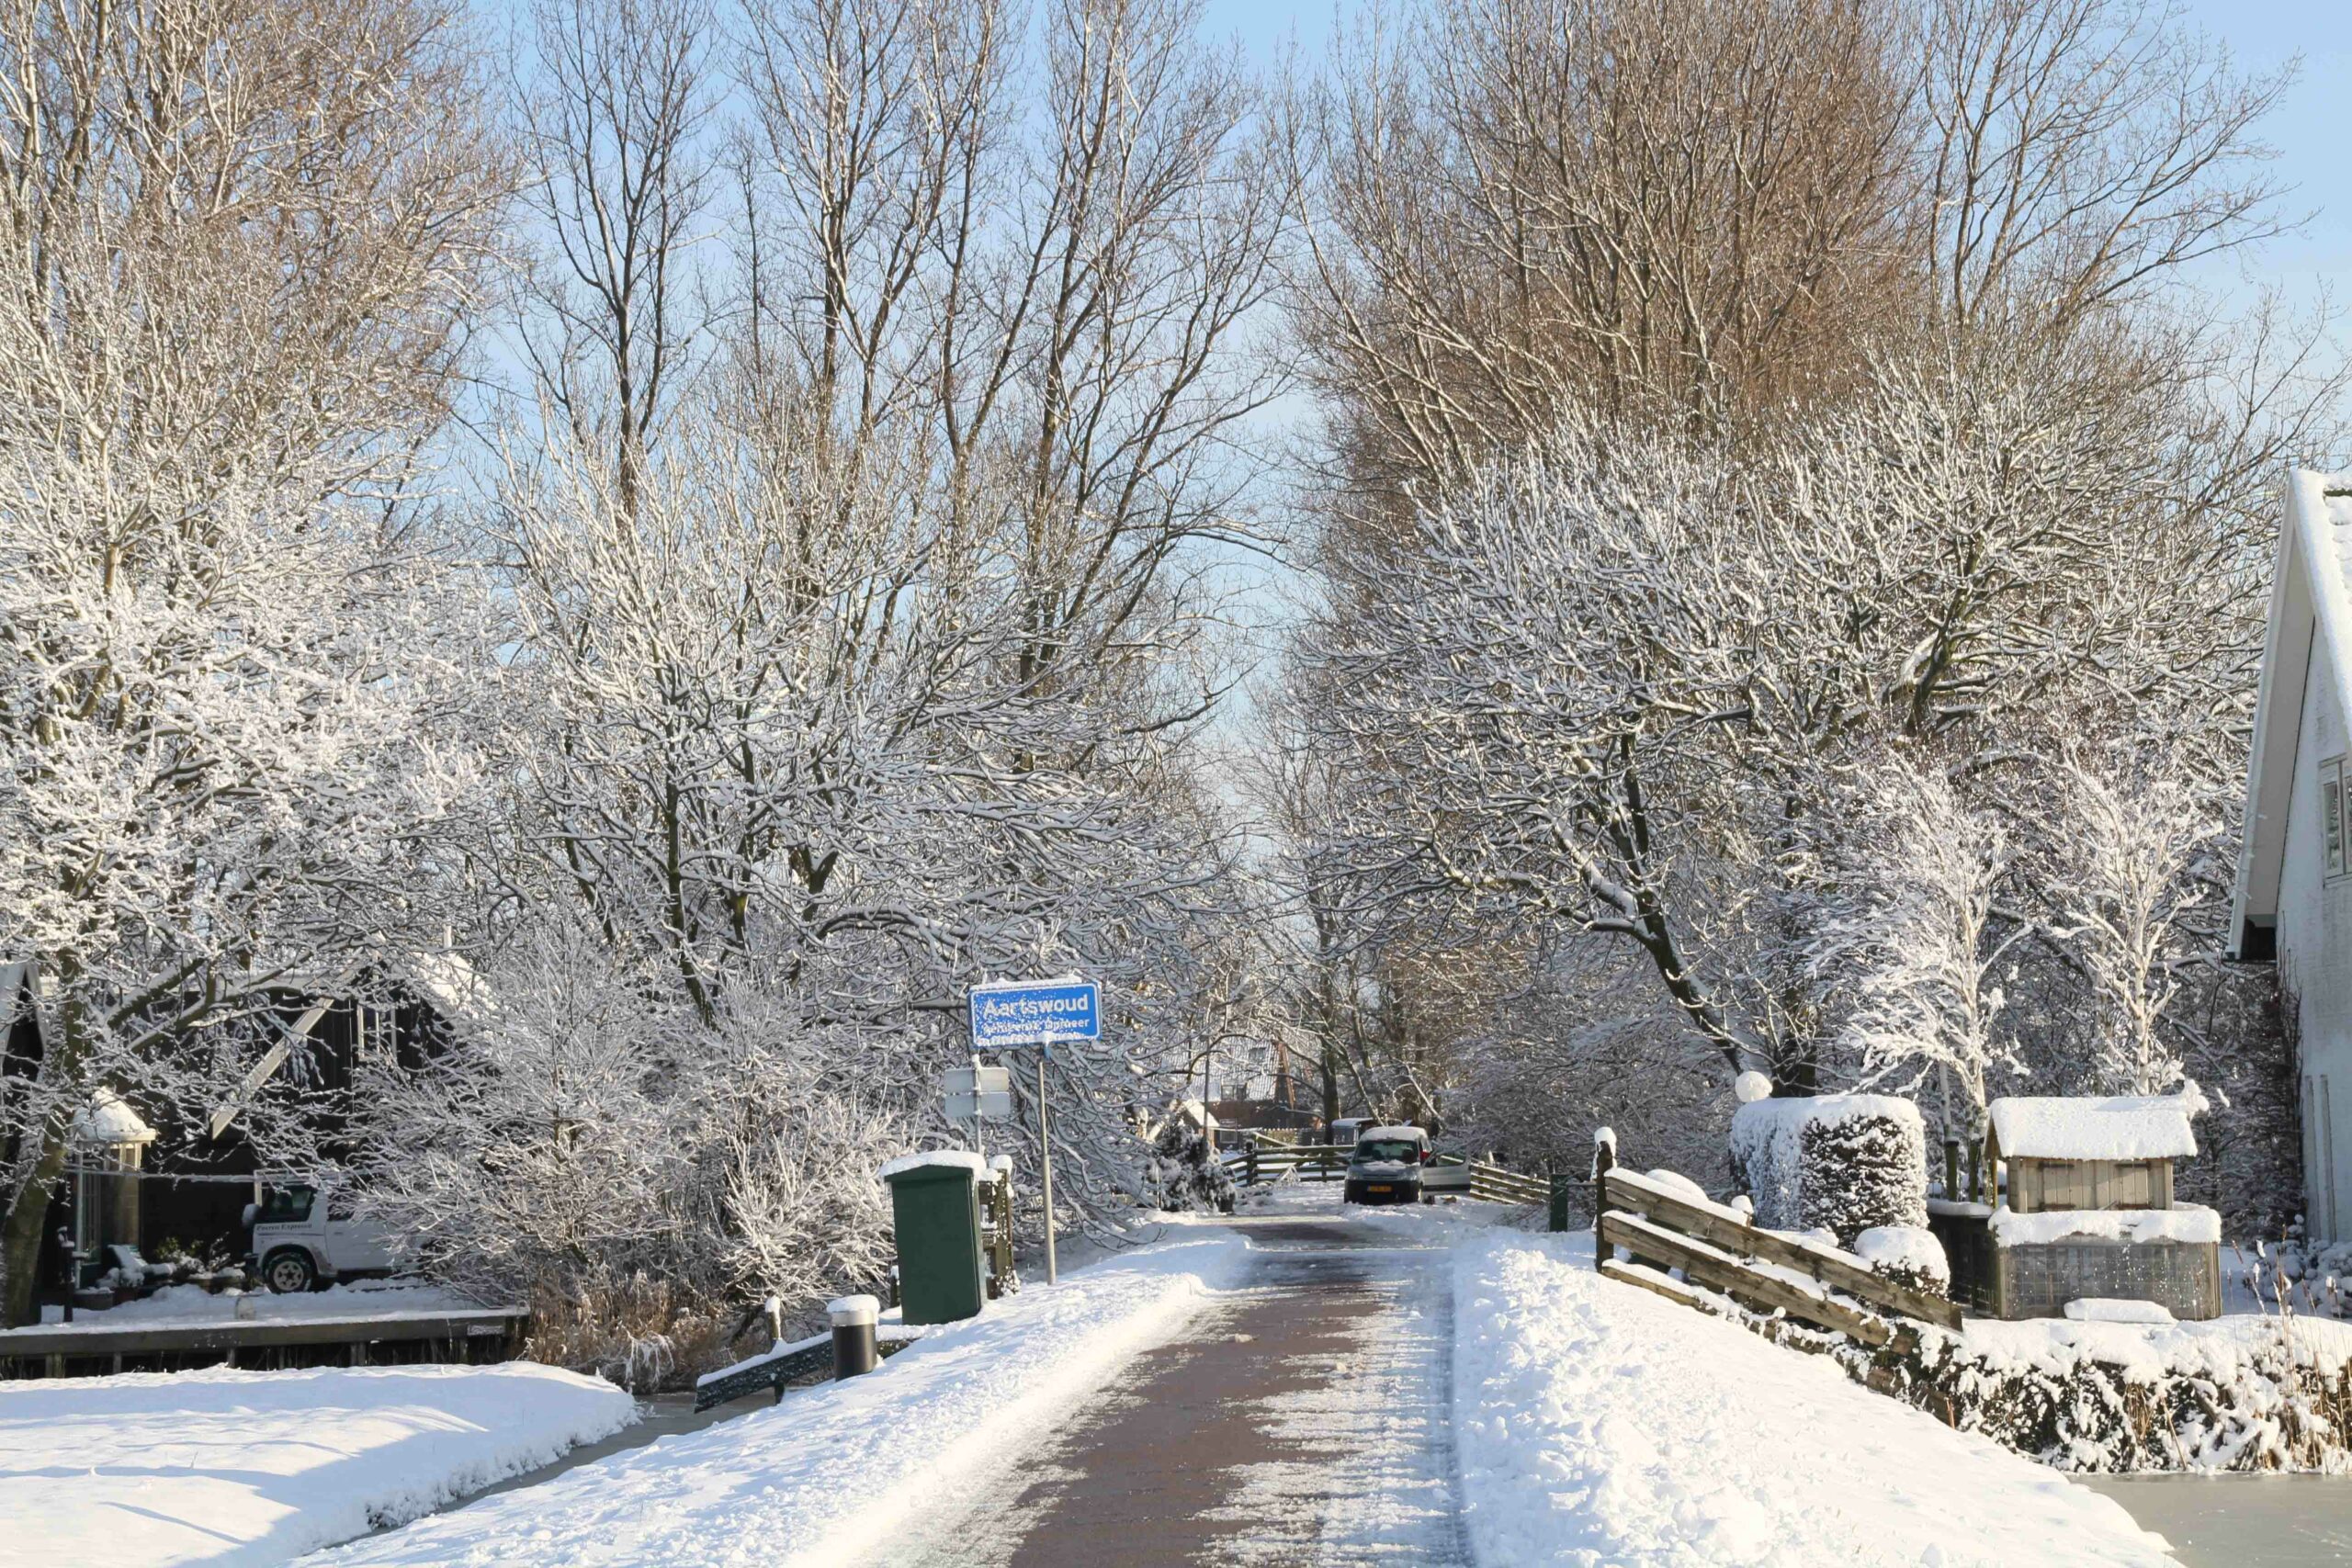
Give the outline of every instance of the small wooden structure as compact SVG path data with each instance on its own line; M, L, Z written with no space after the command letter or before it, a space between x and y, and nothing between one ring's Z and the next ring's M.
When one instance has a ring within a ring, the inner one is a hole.
M1955 1255L1955 1295L1983 1300L1994 1314L2009 1319L2061 1316L2069 1301L2090 1298L2154 1301L2185 1320L2220 1315L2219 1219L2211 1210L2174 1201L2174 1161L2197 1152L2189 1119L2203 1105L2193 1090L2184 1095L2093 1098L2014 1097L1993 1100L1987 1111L1986 1169L2006 1175L2002 1203L1987 1216L1989 1279L1962 1291Z

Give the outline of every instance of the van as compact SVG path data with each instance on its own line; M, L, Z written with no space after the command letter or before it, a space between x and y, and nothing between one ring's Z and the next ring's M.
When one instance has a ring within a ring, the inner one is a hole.
M1428 1133L1414 1125L1368 1126L1358 1134L1348 1163L1343 1191L1344 1203L1416 1203L1422 1198L1424 1168L1432 1157Z
M390 1273L400 1263L390 1235L380 1227L353 1215L348 1192L298 1180L266 1185L260 1203L245 1205L243 1215L253 1235L252 1254L261 1279L274 1293L299 1293L338 1280Z
M1333 1120L1329 1125L1329 1144L1345 1150L1354 1143L1363 1128L1376 1124L1376 1119L1369 1117L1349 1117Z

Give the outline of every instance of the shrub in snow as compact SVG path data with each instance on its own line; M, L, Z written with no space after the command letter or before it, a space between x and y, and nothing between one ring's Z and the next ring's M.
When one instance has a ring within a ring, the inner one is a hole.
M2352 1473L2352 1336L2340 1325L2294 1316L2243 1315L2198 1324L2148 1325L2092 1321L1972 1322L1963 1335L1914 1325L1903 1348L1867 1349L1844 1337L1747 1309L1711 1291L1699 1291L1705 1308L1792 1348L1827 1355L1859 1382L1915 1405L1959 1431L1976 1433L2061 1470L2085 1472L2309 1471Z
M1883 1225L1926 1226L1926 1167L1924 1128L1917 1108L1907 1100L1887 1096L1841 1094L1807 1098L1763 1099L1741 1105L1732 1120L1732 1152L1735 1169L1755 1202L1758 1224L1775 1230L1828 1229L1849 1245L1861 1230Z
M2282 1470L2352 1471L2352 1368L2335 1348L2310 1342L2305 1325L2272 1317L2238 1317L2209 1324L2166 1326L2052 1320L1973 1325L1966 1337L1928 1332L1911 1352L1837 1350L1850 1373L1921 1407L1963 1431L1977 1432L2062 1470L2087 1472L2153 1471L2262 1472Z
M1949 1297L1951 1272L1940 1241L1927 1228L1908 1225L1883 1225L1863 1229L1855 1238L1853 1250L1867 1261L1872 1271L1898 1283L1941 1297Z
M1236 1192L1231 1179L1206 1136L1177 1116L1170 1116L1158 1133L1145 1172L1146 1181L1160 1208L1172 1211L1231 1213Z

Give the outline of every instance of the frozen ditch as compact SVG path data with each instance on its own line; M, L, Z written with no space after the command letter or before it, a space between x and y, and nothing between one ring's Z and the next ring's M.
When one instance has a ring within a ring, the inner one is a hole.
M0 1383L0 1564L115 1568L270 1564L410 1518L503 1479L546 1465L576 1445L605 1437L635 1420L635 1402L610 1383L520 1361L493 1367L436 1366L258 1372L227 1370Z

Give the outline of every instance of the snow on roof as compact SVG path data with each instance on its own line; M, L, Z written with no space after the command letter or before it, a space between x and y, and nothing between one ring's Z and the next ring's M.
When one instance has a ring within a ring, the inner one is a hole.
M88 1144L112 1145L152 1143L158 1134L113 1090L102 1089L95 1092L89 1101L75 1117L71 1128L74 1141Z
M2010 1097L1992 1100L1987 1116L2000 1157L2103 1160L2185 1157L2197 1152L2189 1118L2203 1108L2203 1098L2191 1092L2167 1096L2070 1097Z
M904 1155L892 1159L880 1168L879 1177L886 1180L899 1175L924 1169L953 1169L967 1171L977 1176L986 1175L988 1164L981 1156L971 1151L944 1150Z
M1426 1136L1422 1129L1412 1125L1383 1125L1365 1127L1359 1132L1358 1141L1363 1142L1382 1139L1417 1140Z
M483 978L465 958L451 951L413 953L407 962L408 979L423 998L445 1017L455 1020L489 1010L492 1003Z

